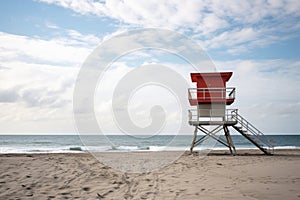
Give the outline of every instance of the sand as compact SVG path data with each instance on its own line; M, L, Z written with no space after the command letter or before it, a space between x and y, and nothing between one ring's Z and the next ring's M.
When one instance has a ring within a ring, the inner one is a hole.
M236 156L227 155L222 152L215 152L209 156L201 157L197 154L191 155L186 153L173 163L155 171L140 173L125 173L104 165L88 153L72 154L0 154L0 199L196 199L250 199L278 199L283 200L300 199L300 150L276 151L274 156L265 156L256 151L244 152L240 155ZM166 157L171 152L163 152ZM153 154L150 151L145 154Z

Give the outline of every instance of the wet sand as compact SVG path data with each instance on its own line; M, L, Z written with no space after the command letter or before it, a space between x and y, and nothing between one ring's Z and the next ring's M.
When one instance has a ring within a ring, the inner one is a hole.
M134 173L125 173L104 165L88 153L70 154L0 154L0 199L125 199L223 199L281 199L300 199L300 150L277 150L273 156L266 156L257 151L239 151L240 155L234 156L229 155L223 151L215 151L208 156L201 157L196 153L192 155L185 153L171 164L152 172ZM167 157L173 152L163 152L163 156ZM130 160L126 157L126 162L135 162ZM120 160L111 162L125 162ZM153 154L152 151L145 154ZM129 154L140 154L137 152Z

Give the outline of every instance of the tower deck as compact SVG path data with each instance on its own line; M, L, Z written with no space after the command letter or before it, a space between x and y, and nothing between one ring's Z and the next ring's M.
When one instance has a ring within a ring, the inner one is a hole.
M237 122L237 121L235 117L234 116L236 112L237 114L237 109L225 109L227 110L214 109L216 110L208 109L206 111L212 112L205 117L203 117L199 116L199 112L197 112L197 109L190 109L189 111L188 109L189 115L189 124L193 126L206 125L227 125L232 126L238 123ZM224 112L224 114L223 116L213 117L211 116L216 116L215 113L221 113L219 112Z

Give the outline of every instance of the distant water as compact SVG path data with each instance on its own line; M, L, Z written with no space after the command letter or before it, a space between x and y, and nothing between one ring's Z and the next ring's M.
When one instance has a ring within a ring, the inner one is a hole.
M138 151L184 150L189 149L192 140L192 136L185 135L177 136L176 142L170 143L176 137L173 135L161 135L144 138L122 135L100 136L85 136L84 140L85 146L78 135L0 135L0 154L7 153L78 153L88 151L102 152L113 151L119 152ZM266 135L267 139L272 142L276 149L300 149L300 135ZM231 135L237 149L253 149L257 148L240 135ZM214 139L204 144L196 147L195 150L204 149L228 149L220 143L214 143Z

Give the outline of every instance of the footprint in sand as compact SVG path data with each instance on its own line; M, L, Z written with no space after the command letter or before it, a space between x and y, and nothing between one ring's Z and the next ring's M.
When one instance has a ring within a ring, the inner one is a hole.
M90 191L90 187L83 187L82 189L85 191Z

